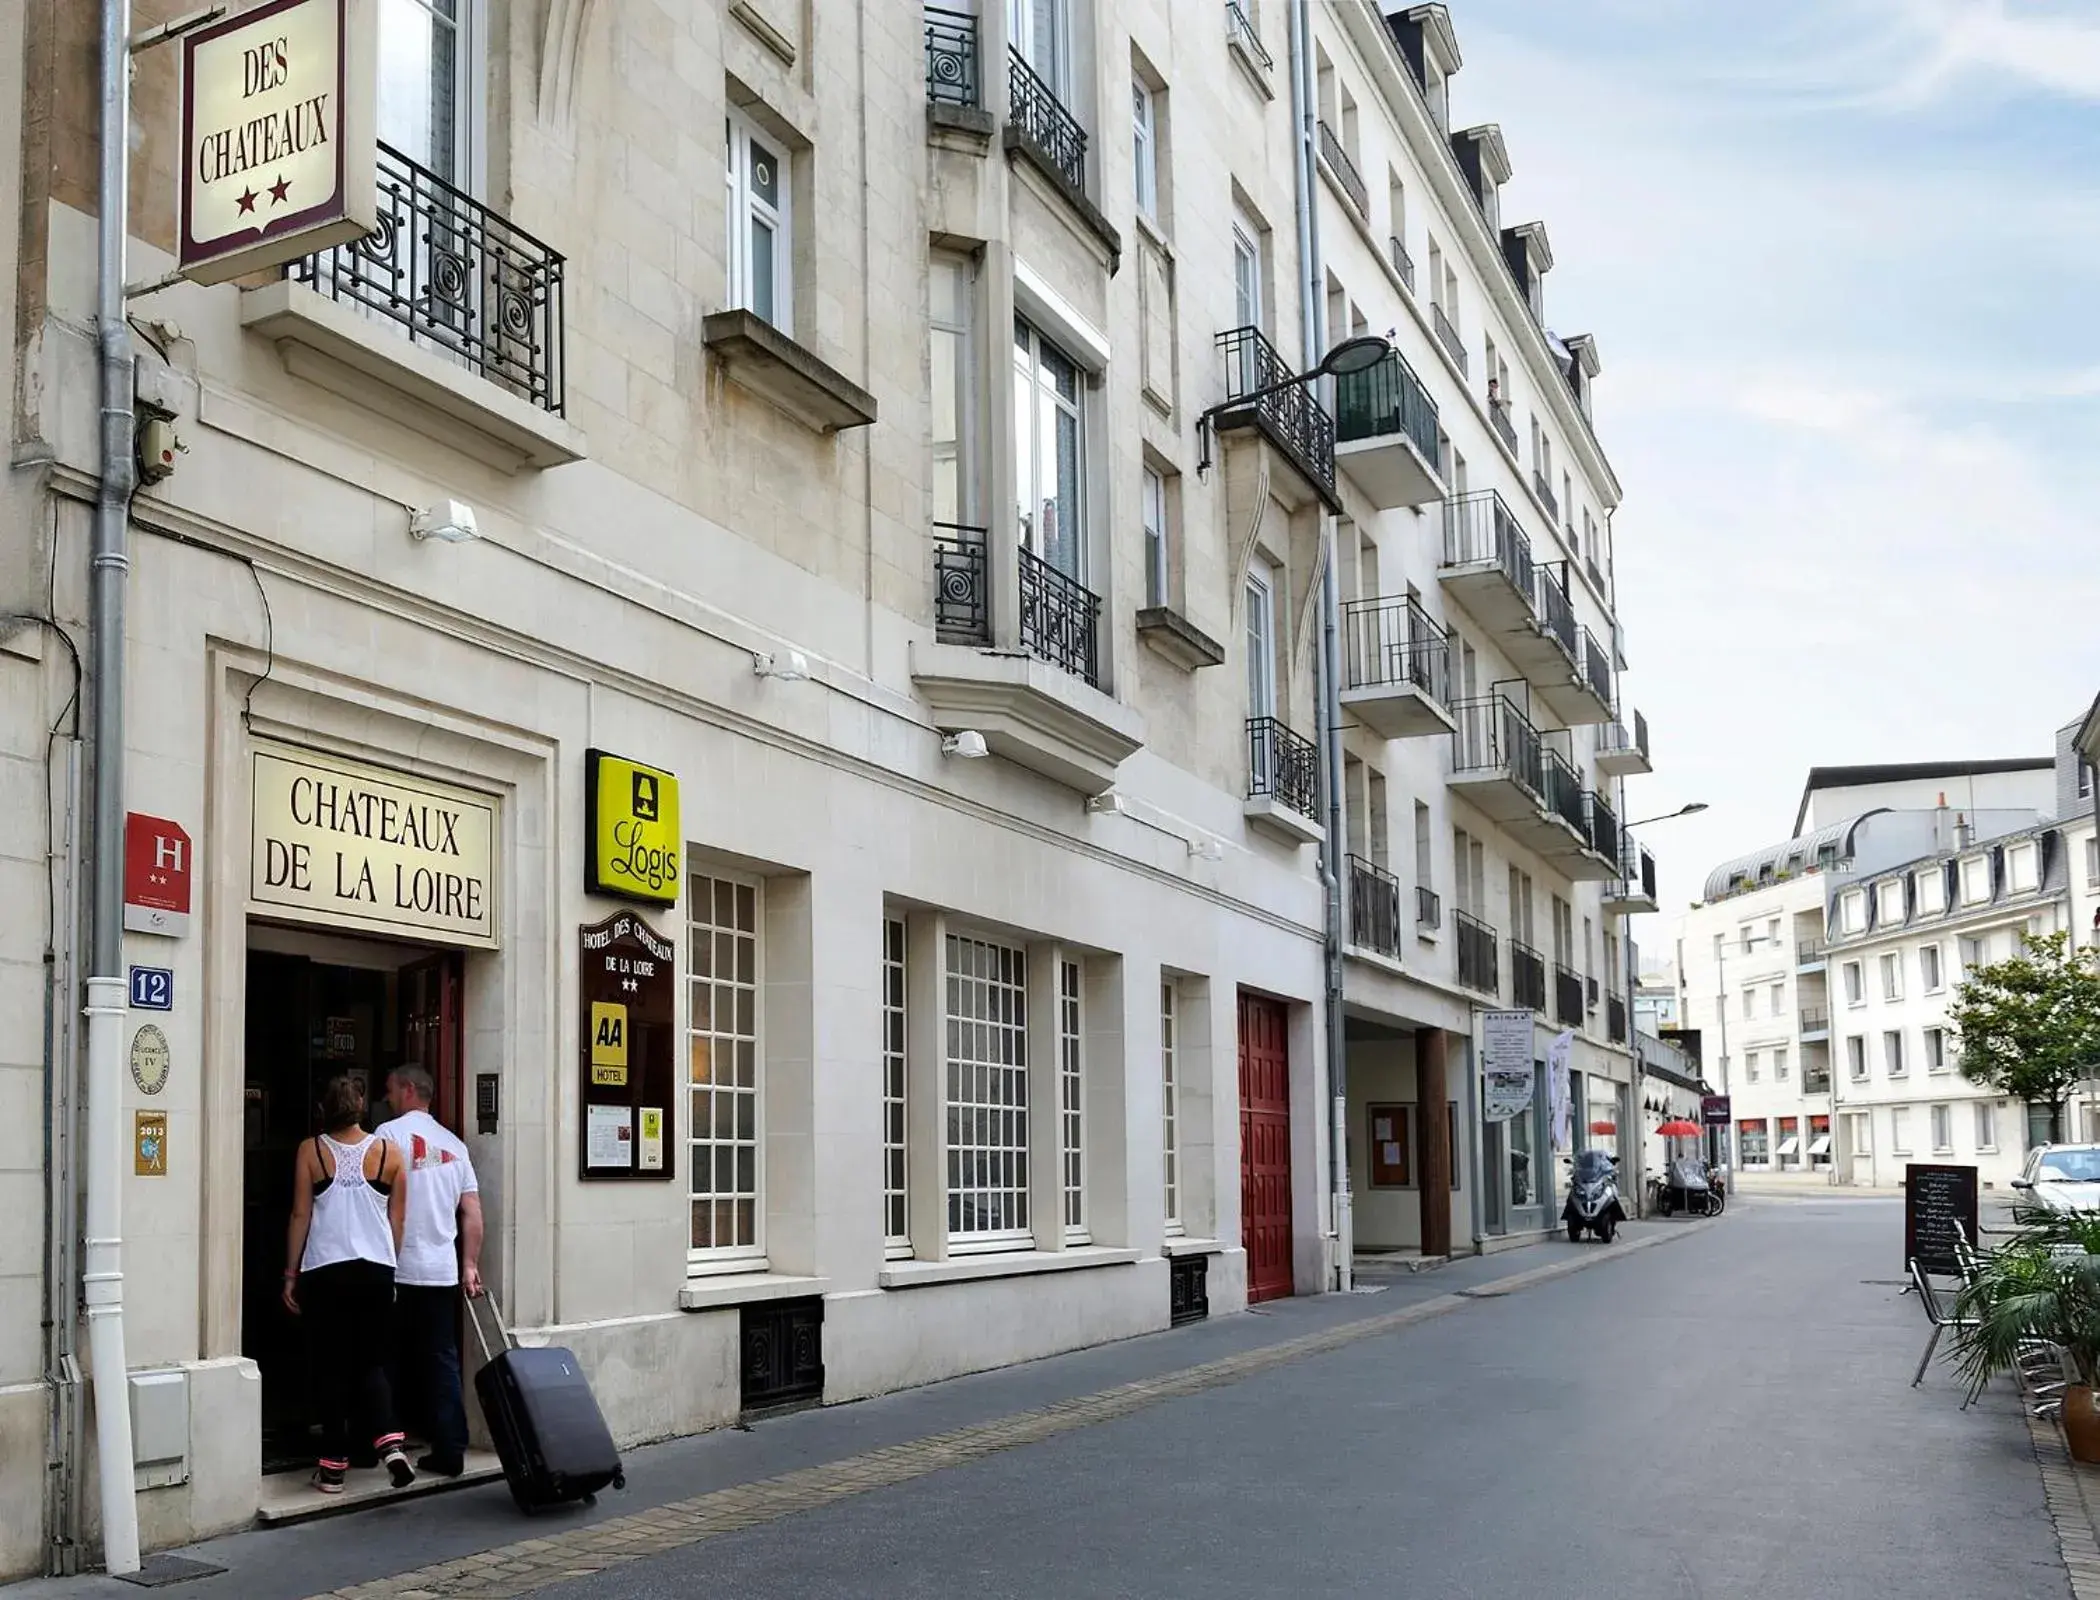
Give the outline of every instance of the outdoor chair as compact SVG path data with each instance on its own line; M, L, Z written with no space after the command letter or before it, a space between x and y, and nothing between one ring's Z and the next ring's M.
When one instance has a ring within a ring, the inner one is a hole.
M1939 1290L1915 1258L1911 1258L1908 1264L1912 1287L1917 1294L1932 1326L1932 1330L1914 1375L1912 1388L1920 1385L1942 1334L1947 1328L1975 1327L1975 1319L1955 1317L1942 1303Z

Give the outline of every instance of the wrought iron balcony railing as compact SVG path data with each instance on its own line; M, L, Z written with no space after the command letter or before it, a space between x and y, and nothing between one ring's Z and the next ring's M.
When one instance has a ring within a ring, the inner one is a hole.
M935 522L933 543L936 635L940 642L975 645L990 644L987 530L981 527Z
M1296 460L1309 479L1332 494L1335 483L1335 423L1309 385L1288 383L1295 374L1260 329L1245 325L1220 334L1215 342L1224 355L1228 402L1274 385L1284 385L1247 402L1255 421Z
M1453 735L1453 774L1456 778L1505 775L1538 797L1544 794L1543 746L1538 732L1515 702L1500 693L1451 706L1456 725Z
M1265 47L1246 10L1237 0L1226 0L1226 23L1228 40L1236 41L1257 61L1264 72L1273 72L1274 59L1270 51Z
M1411 294L1416 289L1415 265L1412 257L1399 237L1390 235L1388 241L1390 261L1405 287Z
M1462 911L1454 910L1453 917L1456 932L1458 980L1461 986L1492 996L1499 994L1499 939L1492 928Z
M1349 601L1343 605L1345 685L1351 689L1412 684L1442 707L1450 704L1451 650L1449 637L1410 596Z
M1433 302L1431 308L1431 319L1438 338L1459 368L1461 374L1467 374L1469 370L1468 353L1458 332L1441 304Z
M1364 179L1333 129L1322 118L1317 125L1319 152L1360 215L1368 220L1368 191Z
M1078 191L1085 192L1085 161L1088 137L1072 113L1062 104L1049 85L1017 51L1010 51L1009 74L1010 114L1013 123L1037 152Z
M1580 631L1580 657L1584 677L1591 690L1608 706L1615 704L1610 655L1585 625Z
M1512 1002L1515 1007L1544 1011L1547 1003L1546 980L1546 965L1540 953L1512 937L1508 941L1511 959Z
M1572 666L1578 658L1577 625L1566 585L1561 563L1539 563L1536 568L1537 579L1534 601L1541 630L1559 643Z
M1432 471L1441 472L1437 405L1409 364L1395 351L1367 369L1335 378L1336 437L1344 442L1399 433L1411 441Z
M1601 793L1592 790L1585 793L1585 806L1587 821L1587 835L1591 849L1608 863L1616 863L1622 858L1623 832L1617 818Z
M1585 1017L1583 980L1580 974L1556 963L1554 970L1555 1017L1565 1027L1581 1027Z
M928 5L924 9L927 90L930 101L973 108L981 105L981 90L977 17L972 13Z
M1247 721L1250 772L1249 795L1254 798L1269 797L1310 819L1317 817L1319 796L1319 765L1316 745L1274 717L1258 717Z
M1565 823L1581 838L1588 840L1588 822L1581 783L1571 763L1560 751L1549 746L1543 749L1543 798L1545 809Z
M1019 550L1021 643L1029 653L1099 687L1097 631L1100 599L1083 585L1025 548Z
M1498 398L1490 398L1488 409L1491 424L1507 450L1514 456L1519 452L1518 434L1510 417L1508 401Z
M1628 1042L1628 1018L1626 1001L1615 993L1607 998L1607 1036L1609 1043L1624 1044Z
M1421 928L1434 931L1441 927L1442 911L1440 895L1427 887L1417 885L1416 893L1417 926Z
M1535 468L1532 475L1534 491L1547 508L1550 521L1557 523L1559 518L1559 504L1557 496L1546 474Z
M367 236L289 264L288 276L327 298L359 307L399 324L412 342L446 352L480 375L549 414L564 414L564 256L389 145L379 144L377 163L378 226Z
M1486 490L1446 499L1445 506L1444 564L1452 568L1494 563L1520 594L1535 601L1534 561L1530 542L1513 513L1495 490Z
M1351 854L1348 858L1349 878L1350 941L1354 945L1397 960L1400 954L1400 924L1401 887L1396 877L1366 860Z

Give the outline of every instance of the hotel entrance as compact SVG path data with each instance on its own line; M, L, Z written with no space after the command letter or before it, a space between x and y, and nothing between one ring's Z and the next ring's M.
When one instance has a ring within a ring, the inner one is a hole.
M297 1145L318 1132L317 1109L324 1086L346 1074L365 1086L368 1130L388 1117L384 1089L389 1071L405 1062L425 1065L436 1082L435 1116L449 1128L461 1132L464 961L460 953L250 923L248 939L245 1025L242 1351L261 1371L263 1472L310 1470L314 1460L304 1328L280 1300Z

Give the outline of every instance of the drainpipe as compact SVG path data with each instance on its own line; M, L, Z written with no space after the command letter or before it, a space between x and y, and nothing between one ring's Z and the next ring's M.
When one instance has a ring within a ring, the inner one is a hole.
M91 945L86 1012L88 1022L85 1257L82 1279L94 1392L105 1569L114 1576L140 1570L123 1315L121 1228L123 1155L121 1035L126 1016L122 922L125 611L129 501L135 485L132 348L124 308L128 216L130 0L102 0L100 39L101 93L97 319L100 365L100 484L95 513L90 580L91 680L93 695L92 864Z
M1320 648L1316 657L1315 688L1327 821L1320 861L1325 900L1324 971L1328 1079L1332 1103L1330 1171L1338 1289L1347 1293L1352 1287L1353 1227L1347 1158L1347 1095L1343 1000L1341 858L1344 847L1338 657L1338 602L1334 518L1321 512L1322 571ZM1312 58L1307 0L1293 0L1290 16L1291 89L1295 151L1295 221L1301 266L1301 333L1304 364L1309 367L1325 353L1324 308L1315 203Z

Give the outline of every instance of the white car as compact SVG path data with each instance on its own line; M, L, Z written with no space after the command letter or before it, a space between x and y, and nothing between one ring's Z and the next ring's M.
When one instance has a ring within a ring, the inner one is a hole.
M2013 1180L2012 1187L2040 1206L2056 1211L2080 1211L2100 1209L2100 1144L2048 1144L2031 1151L2020 1176Z

